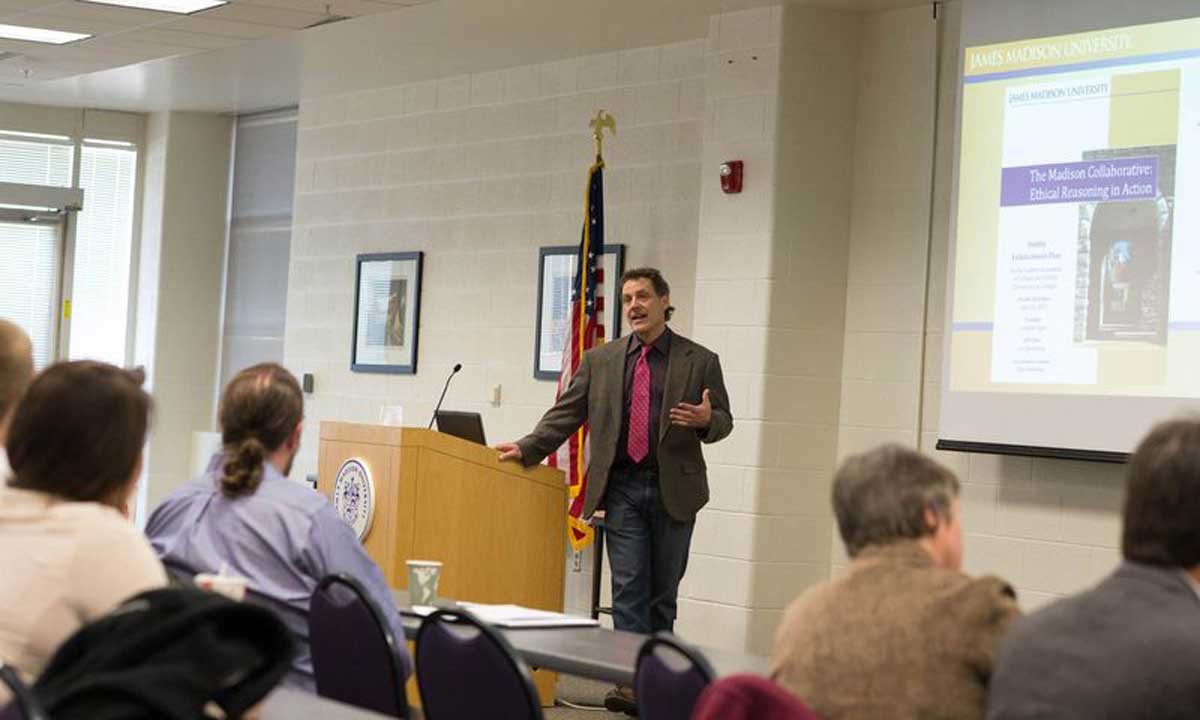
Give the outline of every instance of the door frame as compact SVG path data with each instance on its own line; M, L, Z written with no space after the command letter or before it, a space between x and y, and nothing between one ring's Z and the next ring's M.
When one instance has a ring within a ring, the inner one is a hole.
M35 223L41 226L58 226L59 230L55 250L58 273L52 291L54 306L51 311L50 346L47 357L51 363L68 357L70 337L70 304L72 293L75 238L77 225L77 212L82 209L84 193L82 189L0 182L0 222L7 224Z

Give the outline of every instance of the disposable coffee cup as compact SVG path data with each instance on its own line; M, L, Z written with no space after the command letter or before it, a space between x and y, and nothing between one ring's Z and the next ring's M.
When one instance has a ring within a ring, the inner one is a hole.
M412 605L431 605L436 601L438 583L443 562L427 560L407 560L409 597Z
M194 583L200 589L222 595L236 602L242 602L245 596L247 582L245 578L237 576L205 573L194 576Z

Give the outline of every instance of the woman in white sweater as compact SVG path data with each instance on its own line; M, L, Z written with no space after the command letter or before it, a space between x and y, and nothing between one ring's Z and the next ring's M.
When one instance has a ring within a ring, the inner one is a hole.
M98 362L70 362L53 365L34 380L17 409L8 432L7 451L14 476L0 489L0 660L18 669L28 681L35 679L62 643L84 624L106 614L131 595L167 584L165 572L142 534L128 520L128 503L140 472L151 402L141 387L145 375Z

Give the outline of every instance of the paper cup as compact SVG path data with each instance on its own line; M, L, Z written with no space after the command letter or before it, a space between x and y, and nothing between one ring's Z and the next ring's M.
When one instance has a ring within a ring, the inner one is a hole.
M442 565L441 561L417 560L408 560L407 564L408 570L408 585L410 605L432 605L437 597L437 589Z
M194 582L197 587L203 590L220 594L236 602L240 602L244 599L247 581L244 577L204 573L194 576Z

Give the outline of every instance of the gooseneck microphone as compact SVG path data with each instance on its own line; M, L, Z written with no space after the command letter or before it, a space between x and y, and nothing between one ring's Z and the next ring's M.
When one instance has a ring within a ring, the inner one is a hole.
M443 390L435 408L433 415L428 426L428 430L432 428L445 396L452 378L462 369L462 363L456 363L446 381Z

